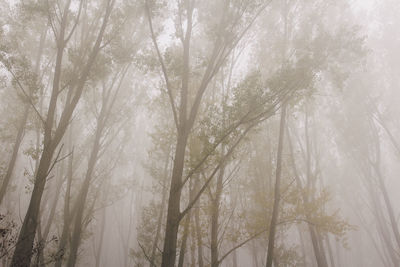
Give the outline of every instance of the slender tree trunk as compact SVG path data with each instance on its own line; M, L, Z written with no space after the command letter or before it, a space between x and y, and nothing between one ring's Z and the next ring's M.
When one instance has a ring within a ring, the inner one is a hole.
M90 185L93 175L94 170L98 160L101 147L101 140L107 121L109 115L113 106L113 100L109 97L113 87L113 83L109 89L104 88L103 94L107 96L103 98L102 105L99 116L98 115L96 130L93 142L92 150L89 157L88 166L81 190L78 195L76 216L75 216L73 232L71 239L70 248L70 253L67 265L69 267L75 266L77 259L77 254L81 239L82 232L89 222L84 220L84 215L86 204L87 197L89 192ZM93 210L95 204L95 200L94 200L91 207L88 209L90 214ZM114 93L114 97L116 96Z
M137 198L136 194L132 191L130 200L129 218L128 228L128 232L126 236L126 246L125 244L126 250L123 256L124 256L124 267L130 266L129 265L131 258L129 252L130 254L130 249L129 245L132 229L132 220L133 222L132 216L132 207L134 207L134 195Z
M392 245L392 241L386 230L383 225L379 225L378 228L378 233L382 243L385 245L384 248L383 252L387 261L392 263L393 266L398 266L399 261L398 256L398 255Z
M336 261L338 265L339 266L343 266L342 261L341 252L340 254L341 250L340 244L339 242L335 240L335 246L336 250L335 248L336 254Z
M190 210L186 215L184 226L183 234L181 244L179 255L178 263L178 267L183 267L184 265L185 253L186 255L187 242L189 235L189 231L191 215L191 214Z
M307 266L307 255L305 247L304 239L302 229L301 230L300 225L297 225L298 235L299 233L300 244L301 250L303 261L305 266Z
M180 99L179 112L179 122L177 130L177 142L172 173L169 195L167 214L167 219L164 243L161 267L171 267L175 266L177 239L179 225L181 218L180 205L182 186L182 176L184 167L185 151L189 133L194 123L188 118L188 92L190 72L190 43L192 31L192 18L194 6L194 2L190 1L186 1L187 21L186 30L183 42L183 62Z
M376 170L380 187L386 207L388 215L389 215L390 223L393 233L395 239L398 247L400 251L400 235L397 222L394 214L393 207L388 194L385 183L383 179L382 174L378 166L374 165L375 170Z
M63 174L64 176L64 164L62 164L61 169L59 172L58 176L58 180L55 186L55 191L53 200L49 215L43 232L40 236L38 234L38 239L40 243L42 245L38 247L38 253L40 261L39 267L40 266L44 265L44 256L43 254L45 246L44 246L47 242L47 240L50 230L55 214L56 209L62 186L62 185L64 181ZM37 228L40 229L40 226Z
M73 158L74 156L72 148L72 124L69 130L69 136L68 141L70 148L71 154L68 162L67 177L67 182L65 195L64 200L64 206L63 227L61 236L59 240L59 243L56 255L55 267L61 267L63 258L65 254L65 250L67 242L71 220L70 209L70 195L71 187L73 172Z
M174 160L171 183L169 192L169 196L167 214L167 220L164 243L162 258L162 267L171 267L175 266L177 239L179 225L181 218L180 210L181 188L183 170L184 164L185 154L185 150L187 142L187 138L186 129L179 130L177 143Z
M275 234L276 230L276 226L278 218L279 213L280 191L281 174L282 156L283 146L285 133L284 133L286 125L286 102L282 103L281 112L279 132L279 136L277 154L276 172L275 175L276 176L274 190L274 201L272 213L271 220L269 227L268 245L267 252L266 267L272 267L274 259ZM283 0L283 8L282 13L284 24L283 35L282 58L282 65L283 67L286 63L287 44L288 38L288 5L287 0Z
M280 121L279 136L277 156L276 175L275 185L274 190L274 202L271 220L269 229L268 246L267 256L266 267L272 267L274 246L275 244L275 238L276 226L279 213L280 191L281 173L283 142L285 125L286 115L286 103L283 103L281 116Z
M330 262L330 267L335 267L335 264L333 252L330 242L329 236L327 234L325 240L325 241L327 249L329 254Z
M385 245L386 251L390 259L394 266L397 266L399 263L399 257L394 247L393 246L392 239L390 234L390 230L388 229L384 214L383 213L382 205L381 204L378 196L376 192L371 191L370 196L371 196L372 204L374 208L376 213L375 216L377 223L378 233L382 239L382 243ZM372 191L375 188L371 188Z
M58 183L57 183L55 192L54 197L52 201L52 206L47 221L42 237L44 241L46 241L49 234L52 223L54 218L57 205L59 199L62 186L62 185L64 181L63 177L60 177Z
M202 236L200 218L200 200L199 200L194 209L194 216L196 232L197 245L198 265L199 267L203 267L204 266L203 259L203 247ZM199 187L199 179L195 179L195 183L194 188L195 186L195 192L197 192Z
M328 267L328 264L324 255L324 251L320 247L317 233L315 228L312 224L307 224L309 231L314 254L318 267ZM291 159L293 170L295 176L296 184L297 188L302 192L304 191L303 186L301 181L296 167L296 163L294 157L294 152L290 136L288 134L288 142L290 151ZM307 187L309 187L311 182L310 159L309 151L308 130L308 124L307 113L306 115L306 120L305 124L307 153L306 159L307 163ZM307 205L309 201L308 197L304 192L302 195L303 205ZM309 219L309 215L305 214L308 221Z
M211 267L218 267L220 262L219 261L219 253L218 248L219 250L218 241L219 220L220 208L220 204L223 187L223 183L224 171L225 169L224 164L221 167L217 180L216 190L215 195L213 200L212 198L211 231Z
M190 231L191 235L190 240L191 238L191 267L195 267L196 265L196 231L194 223L191 224L191 229Z
M156 234L154 239L150 258L149 267L153 267L153 265L155 258L157 246L159 242L161 231L161 227L162 225L165 208L165 204L167 196L167 192L168 184L167 179L168 181L168 166L170 161L169 160L169 151L166 156L165 164L164 169L163 185L162 190L162 194L160 206L160 211L158 216L157 223Z
M105 207L102 213L100 231L100 237L98 247L96 251L96 255L95 266L98 267L100 266L101 259L101 255L103 243L104 234L106 223L106 209Z
M178 262L178 267L183 267L184 265L184 259L187 247L187 240L189 236L190 225L191 221L191 211L190 211L186 214L185 218L184 229L181 244ZM192 179L189 182L189 202L193 201L195 191L194 190L193 182Z
M43 253L44 245L42 234L41 219L40 215L39 218L37 232L37 243L36 248L37 254L36 252L35 266L40 266L40 262L44 262L44 257Z
M100 150L100 139L102 134L103 126L101 123L97 127L93 146L89 160L88 167L82 187L77 200L78 206L74 223L73 233L71 238L70 249L70 253L67 265L69 267L75 266L77 258L77 254L80 243L81 238L83 217L85 209L85 205L87 197L89 190L90 184L94 169L98 159L98 154Z
M44 147L43 153L40 161L36 179L34 188L32 194L31 200L29 205L28 210L19 235L11 266L16 267L25 266L29 266L31 260L33 244L38 224L39 209L42 196L44 189L46 179L48 174L47 173L50 167L51 160L55 149L54 145L51 144Z
M324 254L324 252L321 247L319 242L317 233L315 229L312 225L308 224L308 226L312 243L313 248L315 257L316 257L317 266L320 267L328 267L327 260L326 262L326 257L322 254Z

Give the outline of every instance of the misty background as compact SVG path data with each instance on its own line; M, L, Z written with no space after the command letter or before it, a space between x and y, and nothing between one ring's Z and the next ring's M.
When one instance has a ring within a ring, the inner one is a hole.
M42 0L0 0L0 266L201 266L265 266L269 267L304 266L332 267L347 266L400 266L399 194L400 182L400 51L400 2L393 0L214 0Z

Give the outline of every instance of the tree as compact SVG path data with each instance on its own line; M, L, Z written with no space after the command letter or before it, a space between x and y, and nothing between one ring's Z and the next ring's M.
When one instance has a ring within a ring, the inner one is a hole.
M174 266L175 262L179 223L184 215L180 210L181 193L184 183L182 179L184 167L185 152L188 139L198 114L202 99L210 82L231 52L244 35L260 12L265 8L264 4L257 4L253 6L246 2L243 6L221 1L216 2L212 7L215 11L224 10L223 15L218 16L219 21L212 21L220 24L216 32L210 31L209 25L205 25L204 31L212 36L211 43L212 43L211 54L207 60L202 60L206 66L202 77L198 82L191 73L191 69L198 69L200 66L190 66L193 50L193 14L195 9L200 14L199 18L210 18L208 11L210 7L206 5L198 5L193 1L186 1L178 6L176 16L180 19L176 29L178 39L182 44L182 68L179 72L178 77L182 83L179 92L179 103L176 107L176 101L172 82L172 78L167 66L165 58L160 50L153 27L151 5L150 1L146 1L146 9L151 35L159 62L161 66L170 102L177 133L177 137L169 196L168 200L167 219L161 267ZM185 14L186 28L183 32L183 14ZM245 10L250 7L250 11ZM197 90L191 89L197 87Z
M58 124L54 126L57 103L63 88L60 88L60 83L62 71L62 63L65 50L78 25L83 1L80 2L80 7L75 19L70 19L70 12L71 0L67 0L62 10L58 10L61 14L61 20L59 25L54 25L55 21L51 18L50 23L52 27L57 46L57 50L52 91L48 108L46 119L44 124L43 151L40 157L38 169L35 178L35 182L28 210L25 216L23 225L20 231L11 266L26 266L30 264L32 253L32 247L38 223L38 217L41 200L48 175L52 168L56 163L61 152L61 147L55 160L52 159L57 148L64 135L76 106L78 103L93 65L99 52L102 48L102 43L106 28L115 1L107 1L102 10L104 13L99 29L85 62L81 70L78 66L76 66L79 70L79 77L71 83L66 85L68 87L67 96L67 100L61 114ZM55 8L60 7L56 4ZM47 10L51 13L53 11Z

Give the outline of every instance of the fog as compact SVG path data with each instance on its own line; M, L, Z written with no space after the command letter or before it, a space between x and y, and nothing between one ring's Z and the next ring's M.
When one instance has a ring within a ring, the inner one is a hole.
M59 266L238 267L281 267L400 266L400 194L400 90L400 2L393 0L213 0L38 0L0 0L0 266Z

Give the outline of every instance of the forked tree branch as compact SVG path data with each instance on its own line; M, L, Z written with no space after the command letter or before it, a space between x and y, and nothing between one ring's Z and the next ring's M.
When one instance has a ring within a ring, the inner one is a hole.
M148 0L146 0L145 5L146 15L147 15L152 41L154 46L156 50L157 56L160 63L163 74L165 81L171 107L173 114L175 124L177 129L179 129L179 123L178 119L177 112L172 91L169 80L166 67L162 56L160 51L154 31L149 7Z

